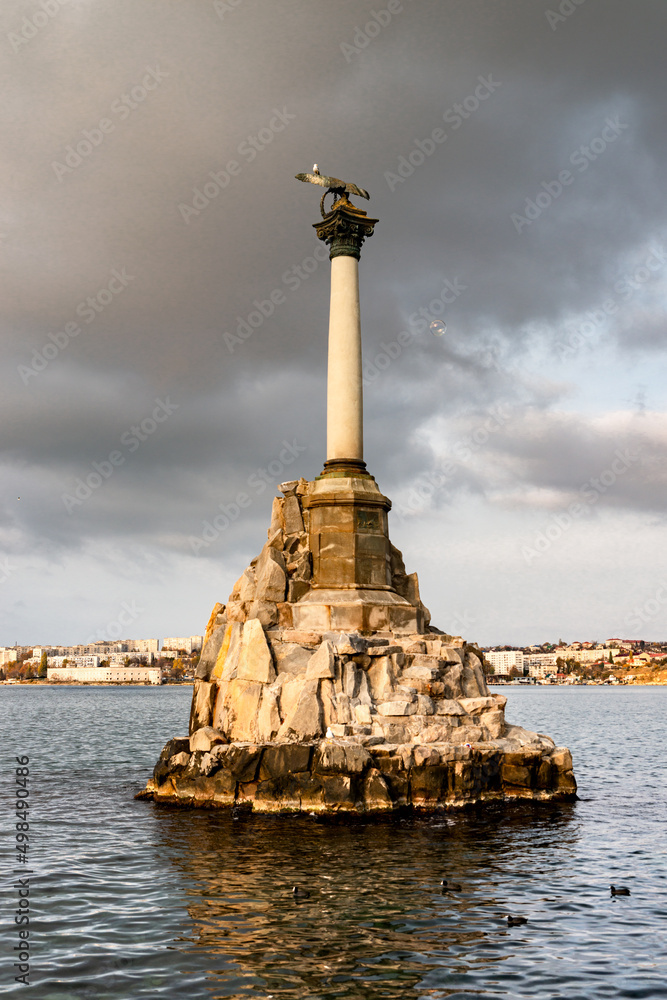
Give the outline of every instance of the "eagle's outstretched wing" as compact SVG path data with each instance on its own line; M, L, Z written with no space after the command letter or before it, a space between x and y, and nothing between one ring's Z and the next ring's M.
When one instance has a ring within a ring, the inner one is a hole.
M335 192L339 191L365 198L369 201L370 195L365 190L352 183L345 182L340 179L319 174L309 173L300 173L295 175L297 179L324 187Z

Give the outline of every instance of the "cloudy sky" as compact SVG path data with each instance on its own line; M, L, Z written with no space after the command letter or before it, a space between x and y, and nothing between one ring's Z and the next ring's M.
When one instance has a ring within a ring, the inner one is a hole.
M319 219L319 192L293 179L312 165L370 190L369 213L380 220L361 260L367 466L394 503L389 528L439 627L485 644L612 637L667 637L665 304L667 292L667 115L664 49L667 13L663 0L378 0L16 0L0 12L3 78L1 492L0 517L0 644L79 642L116 635L154 637L202 632L213 602L222 601L265 539L275 482L319 474L325 455L325 375L329 273L311 225Z

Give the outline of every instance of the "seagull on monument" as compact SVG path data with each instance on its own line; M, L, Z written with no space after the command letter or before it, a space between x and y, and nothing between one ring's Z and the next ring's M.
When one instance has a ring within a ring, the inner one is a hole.
M335 201L341 198L347 201L347 195L352 194L369 200L370 196L368 192L353 183L344 181L340 179L320 174L318 165L314 164L313 173L300 173L295 175L296 179L318 185L327 188L321 200L320 207L324 218L324 199L328 193L333 193Z

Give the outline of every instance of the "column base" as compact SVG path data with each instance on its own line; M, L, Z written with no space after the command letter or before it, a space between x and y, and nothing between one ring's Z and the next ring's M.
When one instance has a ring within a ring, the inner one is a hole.
M291 608L295 629L320 632L333 631L359 631L363 632L382 631L420 633L424 632L424 616L422 610L391 590L360 589L313 589Z

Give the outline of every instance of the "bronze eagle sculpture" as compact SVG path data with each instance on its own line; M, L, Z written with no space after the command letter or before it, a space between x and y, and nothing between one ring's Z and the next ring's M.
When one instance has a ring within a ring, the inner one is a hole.
M300 173L295 176L298 180L318 185L326 188L321 200L320 205L321 212L323 217L325 216L324 207L324 198L331 192L334 196L335 200L344 197L347 202L347 194L352 194L369 200L370 196L368 192L353 183L345 182L337 178L323 175L321 175L316 163L312 173Z

